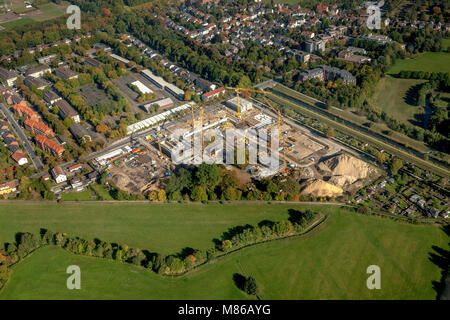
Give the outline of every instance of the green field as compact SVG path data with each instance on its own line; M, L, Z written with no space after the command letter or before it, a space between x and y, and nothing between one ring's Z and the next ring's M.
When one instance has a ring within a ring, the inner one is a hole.
M407 102L407 93L410 88L418 84L425 82L425 80L407 79L403 79L395 78L389 75L380 80L376 88L375 93L371 99L371 103L393 117L393 118L404 122L417 121L414 116L415 114L424 113L418 107Z
M444 50L448 50L447 49L450 45L450 39L446 38L448 39L443 39L443 44L442 42L443 48Z
M13 275L5 288L0 294L0 299L243 299L250 298L237 289L232 279L235 272L255 277L261 287L261 299L435 299L436 294L431 282L440 279L440 269L428 259L433 245L446 248L448 238L438 227L410 225L370 216L366 216L333 209L325 224L310 234L303 237L275 241L250 247L217 260L213 263L203 266L189 275L176 278L164 278L137 267L99 259L74 255L55 247L47 247L39 250L13 268ZM138 243L150 247L167 248L166 240L171 243L171 249L186 246L195 233L204 245L211 236L207 234L210 229L223 229L222 217L208 216L208 228L201 226L194 228L183 219L171 222L191 236L174 239L167 232L164 238L147 236L126 227L110 237L120 240L133 238ZM239 225L243 212L247 213L246 220L262 216L283 218L287 207L275 205L261 207L261 214L258 206L247 206L236 215L237 207L224 206L221 215L231 215ZM166 207L166 214L171 215L173 211L190 217L190 221L205 221L204 211L197 208L215 208L216 206L198 206L171 205ZM65 286L67 275L65 271L68 265L80 265L82 275L81 290L67 290ZM366 286L366 267L374 264L381 268L381 290L368 290ZM84 224L91 220L98 226L97 218L91 211L93 207L87 206L79 224ZM147 233L159 235L160 217L154 217L154 225L147 224ZM136 206L111 215L131 216L135 217ZM65 216L77 210L65 208L59 214ZM107 228L98 228L95 233L102 234ZM25 221L33 215L26 215L20 220ZM33 218L28 225L37 225Z
M13 10L17 13L23 13L26 15L19 19L12 21L0 24L3 27L7 29L13 29L24 25L33 22L39 22L44 21L55 18L65 15L65 8L70 4L64 0L59 6L54 3L49 3L41 5L37 9L25 9L24 1L18 3L13 6Z
M389 71L390 74L396 74L403 70L418 71L441 72L450 72L450 53L442 52L427 52L422 54L416 58L412 59L405 59L399 60L393 65Z
M43 21L47 20L61 16L65 14L65 8L63 7L57 6L56 4L52 3L49 3L39 6L39 10L43 11L42 12L42 13L35 16L32 18L36 21Z
M33 19L26 17L21 17L23 18L19 19L3 23L0 24L3 27L7 29L13 29L35 21Z
M218 237L229 228L240 225L255 224L265 219L279 221L288 217L288 209L293 207L285 204L275 205L254 205L250 204L232 205L208 204L210 205L192 204L167 205L157 204L120 204L94 203L90 204L74 203L55 204L33 203L10 204L0 203L0 242L12 241L16 232L23 231L38 233L41 227L63 232L90 239L97 237L103 240L111 241L169 254L178 252L185 247L207 249L213 246L212 240ZM330 206L324 207L310 206L309 208L323 212L337 212L340 208ZM304 209L309 206L299 206Z

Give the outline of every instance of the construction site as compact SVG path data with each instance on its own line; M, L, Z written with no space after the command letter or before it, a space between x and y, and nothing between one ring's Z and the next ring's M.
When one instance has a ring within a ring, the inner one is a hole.
M361 186L367 178L371 177L376 170L364 161L345 153L341 147L327 138L314 134L283 117L280 112L265 99L265 103L255 104L239 95L240 91L267 92L248 89L228 88L237 92L235 97L222 102L209 105L199 105L191 103L168 110L166 116L157 115L158 119L144 120L153 123L140 129L136 126L130 130L130 144L112 151L96 158L94 165L98 168L107 170L110 181L119 188L133 194L146 194L151 191L163 188L168 177L172 175L178 166L198 165L202 162L224 163L228 151L234 152L239 146L248 152L248 147L253 138L246 133L252 129L259 130L264 129L268 133L277 132L279 138L278 145L279 164L276 168L257 162L232 167L256 180L277 175L294 176L302 183L302 194L314 196L325 196L334 197ZM226 141L227 129L237 129L236 145L217 148L216 139L220 138ZM201 153L185 152L175 161L173 156L181 146L190 151L196 142L194 136L201 145ZM261 151L258 143L258 160L266 150ZM271 136L266 139L269 148ZM174 114L174 109L183 111Z

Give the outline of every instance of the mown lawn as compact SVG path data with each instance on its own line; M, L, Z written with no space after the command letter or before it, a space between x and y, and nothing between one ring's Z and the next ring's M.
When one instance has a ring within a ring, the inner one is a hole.
M23 17L23 18L7 22L3 23L0 24L3 27L7 29L12 29L23 26L24 25L34 21L33 19L27 17Z
M440 269L427 259L434 245L446 248L448 238L438 227L409 225L375 217L339 211L331 214L323 229L303 238L280 240L247 248L204 266L190 275L177 278L164 278L137 267L99 259L74 255L55 247L48 247L39 250L14 267L13 276L0 294L0 299L244 299L251 298L237 289L232 279L234 273L252 275L260 285L262 299L434 299L436 295L431 282L440 279ZM66 267L74 264L81 267L81 290L67 290L66 285ZM381 268L381 290L370 290L366 288L367 266L376 264ZM191 233L192 226L185 226L185 233ZM204 229L197 229L197 233L203 233ZM178 220L178 225L185 224ZM195 215L195 210L189 213Z
M288 208L305 209L309 206L291 206L282 204L262 205L243 204L237 205L203 204L148 204L94 203L90 204L80 203L47 204L43 203L26 203L14 204L0 203L0 242L12 241L16 232L39 232L39 228L47 228L51 230L64 232L89 239L99 238L106 241L111 241L156 251L168 254L178 252L185 247L207 249L213 246L212 240L219 237L231 227L248 224L255 224L266 219L276 221L288 218ZM313 206L313 210L324 212L337 212L340 208L327 206Z
M418 71L441 72L450 72L450 53L442 52L426 52L417 57L413 59L407 59L397 60L395 64L391 68L389 71L390 74L396 74L403 70Z
M374 94L371 100L372 104L384 111L395 119L405 122L413 121L417 121L414 116L416 114L423 113L423 111L419 110L419 107L407 102L407 97L408 91L414 86L424 82L426 80L406 79L400 79L388 75L380 80L377 86Z

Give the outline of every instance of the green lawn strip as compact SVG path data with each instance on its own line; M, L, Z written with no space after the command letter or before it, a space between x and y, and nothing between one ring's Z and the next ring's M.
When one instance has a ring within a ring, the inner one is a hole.
M426 52L413 59L406 59L396 60L395 64L389 69L388 74L396 74L403 70L415 71L436 72L450 72L450 53L444 52ZM448 41L443 44L447 45Z

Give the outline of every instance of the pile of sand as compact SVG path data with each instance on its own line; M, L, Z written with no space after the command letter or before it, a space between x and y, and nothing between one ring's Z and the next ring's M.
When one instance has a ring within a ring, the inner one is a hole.
M344 187L344 186L352 184L357 181L357 178L353 176L341 175L335 175L337 176L332 176L328 181L328 182L340 187Z
M343 189L339 187L329 183L322 180L311 180L311 182L308 182L306 186L301 192L301 194L319 197L333 197L338 196L343 194Z
M346 176L351 177L354 181L368 177L371 170L370 166L365 162L361 160L346 154L340 154L329 159L323 162L324 165L329 168L332 176ZM324 168L324 166L321 166L321 169Z

